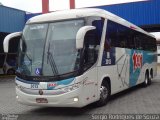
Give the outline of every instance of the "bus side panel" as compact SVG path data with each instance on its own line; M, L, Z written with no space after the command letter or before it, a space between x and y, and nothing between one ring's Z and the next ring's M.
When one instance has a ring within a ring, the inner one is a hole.
M141 50L130 49L120 48L111 48L111 49L109 52L109 53L105 53L105 51L104 51L102 59L102 67L100 67L98 68L98 72L99 86L99 88L102 82L102 81L105 77L109 77L111 82L111 94L113 94L121 91L134 86L143 82L144 82L146 70L148 69L149 71L152 69L153 69L153 73L155 76L156 66L156 58L155 53ZM107 57L107 55L109 56L115 56L112 58ZM112 61L114 61L115 59L115 62L113 62ZM109 62L107 61L111 61L112 62ZM116 49L114 50L112 49ZM114 53L112 52L114 51ZM112 54L114 55L111 55Z
M105 78L109 78L110 79L111 89L111 94L113 94L119 92L121 87L121 81L118 80L117 67L116 65L111 65L113 66L106 66L98 67L98 80L99 78L98 85L98 89L100 89L100 87L102 83L102 82ZM99 94L100 96L100 92L99 90Z
M141 51L133 49L126 49L126 50L130 57L130 68L129 83L129 87L135 86L138 82L142 80L141 75L142 75L141 71L142 73L143 59L143 51Z
M86 105L93 102L97 101L99 97L98 98L98 93L97 84L98 86L97 81L98 83L97 76L97 67L94 67L92 68L87 71L82 75L83 77L81 78L83 82L83 91L82 89L83 96L82 94L83 103Z
M124 48L117 48L113 47L106 51L104 49L102 59L102 64L101 62L102 67L99 67L98 70L98 78L100 81L99 86L99 88L101 84L103 79L107 77L110 78L111 88L111 94L113 94L121 91L125 89L129 88L129 67L130 57L126 52Z
M150 52L148 51L140 50L130 49L132 50L127 50L128 54L130 54L130 74L129 83L130 87L134 86L140 83L144 82L145 78L146 70L149 70L149 74L151 71L151 69L153 69L153 73L155 76L156 66L155 68L156 64L156 57L155 53L150 51Z

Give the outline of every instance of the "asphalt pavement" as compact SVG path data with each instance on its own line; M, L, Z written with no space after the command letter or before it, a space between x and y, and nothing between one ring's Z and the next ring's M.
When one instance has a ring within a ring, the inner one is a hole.
M0 119L3 120L15 120L69 120L74 119L78 120L89 119L100 119L102 118L98 116L100 115L119 114L125 114L129 115L138 114L160 114L160 75L159 75L153 80L151 85L145 88L141 86L137 86L112 96L110 100L106 106L96 108L94 104L89 105L83 108L62 108L31 106L22 105L18 103L17 103L16 99L15 90L15 86L14 77L0 77Z

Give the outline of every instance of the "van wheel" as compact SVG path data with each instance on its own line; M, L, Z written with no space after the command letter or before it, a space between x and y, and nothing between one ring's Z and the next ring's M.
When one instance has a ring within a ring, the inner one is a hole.
M150 85L151 81L149 78L149 75L147 74L145 74L145 81L142 83L143 87L148 87L146 86Z
M10 68L7 72L8 75L14 75L15 74L15 70L11 69Z
M98 107L106 105L110 97L110 89L108 83L104 82L104 84L103 82L100 88L100 97L99 101L96 102L96 104Z

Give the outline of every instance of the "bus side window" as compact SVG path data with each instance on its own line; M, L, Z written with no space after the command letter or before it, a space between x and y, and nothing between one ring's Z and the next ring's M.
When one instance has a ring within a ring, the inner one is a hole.
M105 40L106 38L104 46L104 51L109 51L111 47L116 47L117 45L117 24L109 20L108 19L107 25L106 36Z
M96 30L90 30L92 31L88 31L85 36L84 41L84 69L86 69L92 66L96 61L98 57L99 42L97 39Z
M118 42L117 47L124 48L134 48L134 41L132 41L132 30L131 29L127 27L117 23L118 32L117 33L117 39L118 37L117 44Z
M136 34L134 37L135 46L137 50L142 50L143 46L142 48L142 42L141 44L142 39L141 36L137 31Z
M95 40L97 40L97 44L100 44L100 42L102 34L104 22L104 19L102 17L101 20L94 20L92 23L92 25L96 27L96 31L95 29L97 39Z
M131 49L135 49L134 38L134 36L133 38L134 34L133 30L129 29L127 30L129 30L127 40L127 48Z

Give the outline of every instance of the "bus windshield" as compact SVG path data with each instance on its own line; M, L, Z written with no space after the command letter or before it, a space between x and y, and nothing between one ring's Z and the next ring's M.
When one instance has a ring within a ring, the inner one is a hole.
M76 71L79 67L79 62L80 56L79 52L76 48L76 35L79 29L83 26L84 26L84 20L80 19L81 20L75 20L61 21L52 23L38 24L30 24L26 25L23 32L22 41L20 44L20 51L18 71L22 74L29 76L41 76L39 75L48 76L52 76L64 74Z

